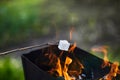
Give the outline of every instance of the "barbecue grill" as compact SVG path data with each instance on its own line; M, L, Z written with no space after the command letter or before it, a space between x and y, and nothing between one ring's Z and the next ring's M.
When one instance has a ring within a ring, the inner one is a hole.
M58 49L58 45L57 44L53 44L51 45L44 45L39 49L32 51L28 53L23 54L22 57L23 68L24 70L25 80L64 80L64 78L62 77L56 77L51 75L47 72L51 67L52 66L44 65L43 62L47 62L47 59L44 58L44 54L49 50L53 52L57 55L62 51ZM77 47L76 47L74 51L74 55L83 65L84 67L84 69L82 73L85 74L86 77L82 80L98 80L103 77L108 73L109 73L110 69L110 67L101 68L101 63L102 65L103 61L102 59L95 56ZM64 56L63 54L63 60L64 58L68 52L66 51L63 52ZM116 75L118 76L114 79L116 80L120 80L120 75ZM68 55L72 58L73 56L73 55Z

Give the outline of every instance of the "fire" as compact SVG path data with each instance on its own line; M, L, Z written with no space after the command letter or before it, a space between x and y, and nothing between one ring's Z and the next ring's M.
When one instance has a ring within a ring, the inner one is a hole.
M69 53L72 52L73 54L75 47L76 49L76 42L70 47L69 52Z
M57 58L55 54L54 56L54 54L50 52L51 53L46 53L45 56L48 57L49 61L50 60L48 64L49 65L54 62L55 63L56 58Z
M65 62L64 66L63 73L65 80L71 80L73 79L69 76L68 72L68 68L71 63L72 63L72 59L68 57L67 56Z
M111 69L108 75L108 80L110 79L111 80L113 79L110 77L116 77L119 70L118 65L119 67L119 63L117 62L113 62L115 63L111 64Z
M58 57L57 59L58 61L56 65L56 71L57 71L59 76L62 76L62 68L60 63L60 59Z
M64 51L60 51L62 52L60 53L59 57L61 57Z
M104 56L103 60L104 60L103 64L101 65L103 69L104 68L107 66L111 66L110 65L108 57L108 51L107 50L108 46L98 46L100 47L96 47L92 48L92 51L97 52L102 52Z
M57 77L64 77L64 80L81 80L85 78L81 75L83 74L82 72L84 68L83 64L80 63L79 59L75 57L75 54L70 54L75 52L74 51L76 47L76 42L70 46L68 51L66 54L66 51L60 50L62 51L56 54L50 50L49 51L46 55L47 56L49 60L48 63L49 61L48 65L52 65L49 67L53 67L49 70L51 71L47 71L52 75L53 75ZM92 51L96 52L100 52L103 53L103 62L101 66L103 67L101 68L104 68L108 66L109 66L110 70L108 74L105 76L103 77L105 78L101 78L98 80L111 80L117 76L117 74L120 74L120 71L118 67L119 67L119 63L118 62L114 62L113 64L109 62L108 55L108 46L101 46L93 48L92 47ZM73 27L70 31L70 40L72 40Z
M83 67L84 68L82 64L81 64L77 58L74 58L74 59L69 57L70 54L68 54L65 56L65 60L64 61L62 60L64 52L65 51L61 51L58 56L51 52L51 50L49 50L50 52L51 53L47 55L50 55L48 57L50 61L49 60L49 64L53 64L53 62L55 66L49 71L48 72L53 75L59 76L60 77L64 77L65 80L75 80L77 76L78 78L79 76L82 72ZM74 52L74 51L76 47L76 42L72 45L71 45L68 51L68 53L75 53ZM70 31L70 40L72 40L73 26ZM75 57L74 54L72 54L74 57ZM56 60L57 57L57 62ZM57 71L57 75L56 73Z
M49 66L52 67L48 72L52 75L56 76L57 77L64 77L65 80L73 80L77 79L82 72L82 70L84 67L83 66L75 56L75 54L71 54L69 53L74 53L74 51L76 47L76 43L72 44L74 45L71 45L69 49L67 55L66 52L62 51L57 54L56 55L53 51L52 53L51 47L49 51L48 49L48 51L45 55L48 59L49 60L48 63ZM75 58L72 57L71 59L70 55L73 55L74 57ZM65 52L66 55L63 57L63 56Z
M111 80L117 76L117 74L120 74L120 71L118 67L119 67L119 63L117 62L112 62L114 63L110 64L109 60L107 56L109 55L107 55L108 53L107 48L109 47L105 46L102 46L98 47L92 48L92 51L98 52L102 52L104 55L104 59L103 57L104 61L102 65L102 69L103 68L107 66L111 66L109 67L111 68L109 73L105 76L103 77L105 78L101 78L98 80Z
M113 78L114 78L118 75L116 74L120 74L119 71L120 71L118 67L119 65L119 63L117 62L113 62L115 63L111 64L111 68L109 73L104 77L105 80L113 80ZM102 78L100 79L98 80L102 80Z
M50 74L54 74L56 71L58 75L57 76L61 77L59 76L64 77L65 80L75 80L75 77L71 77L70 75L75 75L76 73L78 77L80 73L81 74L81 68L82 70L83 69L83 65L76 59L76 63L80 66L79 67L80 70L76 71L77 70L68 70L69 66L73 61L72 58L71 58L67 56L65 60L64 65L61 65L61 62L60 57L58 57L53 54L51 54L54 58L51 57L52 59L51 58L50 62L53 61L54 62L56 60L55 57L56 59L57 57L57 61L55 65L57 67L50 69L52 70L48 71ZM63 54L63 51L62 52ZM74 65L73 64L73 66L74 66ZM76 66L76 65L75 64L75 66ZM55 73L55 75L56 75L56 74ZM52 64L52 63L51 63L51 64Z
M70 36L70 40L72 40L72 36L74 28L72 27L69 34Z
M51 51L53 50L48 50L50 51L46 53L45 56L47 56L49 60L48 63L49 66L52 67L48 72L52 75L58 77L64 77L64 80L80 80L86 78L82 76L84 67L83 64L81 64L79 60L75 55L76 54L70 54L75 52L74 51L76 47L76 43L74 43L69 49L67 53L65 52L67 51L62 51L56 54L53 52ZM102 68L106 67L107 65L110 69L109 73L102 78L98 79L101 80L112 80L118 75L116 74L120 74L120 71L118 67L119 67L119 63L118 62L110 63L108 57L107 57L108 55L107 46L99 46L101 47L92 48L92 51L98 52L102 52L104 55L104 60L102 66Z
M73 54L75 47L76 49L76 42L74 42L74 44L70 47L69 52L69 53L72 52ZM69 34L70 34L70 40L72 40L72 36L74 28L72 27Z

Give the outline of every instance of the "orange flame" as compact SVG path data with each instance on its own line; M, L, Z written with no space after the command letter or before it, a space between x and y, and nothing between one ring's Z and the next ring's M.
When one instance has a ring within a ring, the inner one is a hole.
M49 65L55 61L57 57L55 57L57 56L52 53L46 53L45 56L48 57L49 61L50 60L48 64Z
M73 52L76 47L76 42L70 47L69 52L69 53L72 52L73 54ZM74 27L72 27L70 31L70 40L72 40L72 35L73 37L72 33L73 34Z
M81 73L82 75L82 69L83 71L84 67L79 61L76 57L71 64L68 72L70 76L73 76L78 77Z
M74 80L69 76L68 72L68 68L71 63L72 63L72 59L68 57L67 56L65 62L64 66L63 73L65 80Z
M56 71L57 71L59 76L62 76L62 68L60 63L60 59L58 58L57 57L58 61L56 65Z
M104 58L104 61L102 65L101 64L102 68L103 68L107 66L111 66L110 65L108 57L108 54L107 56L108 52L107 50L108 46L102 46L98 47L92 48L92 51L97 52L102 52L104 56L103 60Z
M58 57L58 61L56 67L56 71L57 71L59 76L64 76L65 80L75 80L73 78L69 76L68 72L68 68L71 63L72 63L72 59L68 57L67 56L65 61L63 71L60 63L60 59Z
M69 52L69 53L72 52L73 54L75 47L76 49L76 42L70 47Z
M119 67L118 69L119 63L117 62L113 62L115 63L111 64L111 68L110 72L106 75L106 80L111 80L115 77L116 77L119 71Z
M108 46L99 46L101 47L92 48L92 51L98 52L102 52L104 55L104 61L102 65L102 69L103 68L107 66L110 66L111 67L110 72L103 78L106 80L112 80L115 76L116 78L117 74L120 74L120 72L119 67L118 69L119 63L117 62L115 62L112 64L109 63L109 60L107 56L108 52L107 50ZM98 80L104 80L102 78Z
M82 69L84 68L82 64L81 64L77 58L76 58L72 60L73 59L67 56L66 57L65 62L62 61L61 63L61 61L63 56L62 56L64 52L65 51L61 51L58 56L57 54L56 54L52 52L52 48L51 47L45 55L48 59L50 61L47 62L50 67L52 67L49 71L48 69L48 73L50 73L52 75L57 76L55 77L62 76L63 76L65 80L76 80L74 79L78 78L78 76L82 73ZM73 53L76 47L76 43L72 44L74 45L71 45L68 51L68 53ZM71 37L69 38L72 39L72 30L70 33Z
M70 40L72 40L72 38L73 34L72 36L74 28L72 27L70 30L69 36L70 34Z

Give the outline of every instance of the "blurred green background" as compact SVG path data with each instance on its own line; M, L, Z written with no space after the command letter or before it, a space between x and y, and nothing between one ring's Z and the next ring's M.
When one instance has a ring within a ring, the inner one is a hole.
M114 60L120 61L120 44L119 46L120 40L120 14L119 16L120 10L120 0L0 0L0 52L13 49L31 45L40 44L44 42L48 42L52 40L63 39L69 39L69 31L71 27L74 27L73 37L73 41L76 41L78 46L90 52L90 48L94 46L104 45L108 45L109 47L109 59L112 61L116 61ZM21 66L20 55L18 55L23 53L18 52L20 53L15 53L11 55L0 57L0 80L24 80L23 77L22 64Z

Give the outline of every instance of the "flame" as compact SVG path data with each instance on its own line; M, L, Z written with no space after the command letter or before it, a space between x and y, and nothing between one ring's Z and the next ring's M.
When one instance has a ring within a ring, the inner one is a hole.
M82 72L83 66L79 61L77 58L75 58L74 63L71 65L73 66L72 69L68 70L69 66L73 61L72 58L71 58L67 56L66 57L65 62L61 62L62 56L64 52L65 51L61 51L59 55L58 56L54 54L50 49L49 52L44 55L49 59L48 65L53 67L48 71L51 75L60 76L58 77L63 76L65 80L75 80L75 78L76 74L78 78L79 74L83 73ZM70 48L68 52L71 51L69 52L73 52L76 47L76 43L74 43ZM74 69L77 68L79 69Z
M73 32L74 28L72 27L70 30L69 36L70 34L70 40L72 40Z
M69 53L72 52L73 54L75 47L76 49L76 42L70 47L69 52Z
M118 67L119 67L119 63L118 62L114 62L111 64L110 65L109 60L107 56L108 52L107 50L108 46L102 46L98 47L92 48L92 51L97 52L102 52L104 55L104 59L103 57L104 61L102 65L102 69L103 68L107 66L110 66L111 67L110 71L104 78L106 80L112 80L115 76L116 78L117 74L120 74L120 71ZM103 80L103 78L101 78L98 80Z
M76 57L76 62L79 64L80 68L80 69L84 69L84 66L80 63L78 59Z
M54 65L50 71L48 71L49 73L53 75L55 72L59 73L54 75L59 76L63 76L62 73L62 68L60 58L53 54L49 54L52 56L51 59L48 60L50 60L48 64L49 65ZM49 59L49 56L48 57ZM56 60L57 60L57 61L56 62Z
M104 59L102 66L101 64L102 68L104 68L107 66L111 66L110 65L108 57L108 54L107 56L108 52L107 50L108 46L98 46L100 47L96 47L92 48L92 51L97 52L102 52L104 56L103 60Z
M72 59L68 57L67 56L65 62L64 66L63 73L65 80L74 80L69 76L68 72L68 68L71 63L72 63Z
M74 42L74 44L70 47L69 52L69 53L72 52L73 54L73 52L76 47L76 42ZM73 26L70 30L70 40L72 40L73 32L74 28Z
M68 72L70 76L73 76L78 77L81 73L82 75L82 69L83 71L84 67L76 57L72 62L69 68L69 71Z
M119 74L119 67L118 69L119 63L117 62L113 62L115 63L111 64L111 68L109 73L107 74L105 78L107 79L105 80L111 80L118 75L116 74Z
M48 64L49 65L54 62L55 62L56 58L57 58L56 55L55 55L52 53L46 53L45 56L48 57L49 61L50 60Z
M75 59L73 59L69 57L67 57L71 54L67 54L65 57L65 61L64 62L62 58L64 58L63 55L64 51L62 51L58 54L56 54L52 52L52 48L51 47L45 55L49 60L47 65L51 67L50 70L47 71L52 75L56 76L56 77L60 76L59 77L61 76L64 77L64 80L74 80L79 77L80 74L82 74L82 70L84 67L83 66L79 61L74 55L75 54L73 54L74 58ZM76 47L76 42L72 45L71 45L68 51L68 53L72 53L73 53L75 49ZM73 27L70 32L70 41L72 39Z
M58 57L57 59L58 61L56 65L56 71L57 71L59 76L62 76L62 68L60 63L60 59Z
M58 57L58 61L56 67L56 71L57 71L59 76L64 76L64 79L67 80L75 80L75 79L69 76L68 72L68 68L71 63L72 63L72 59L68 57L67 56L65 61L63 71L60 63L60 59Z
M61 57L64 51L60 51L62 52L60 53L59 57Z

